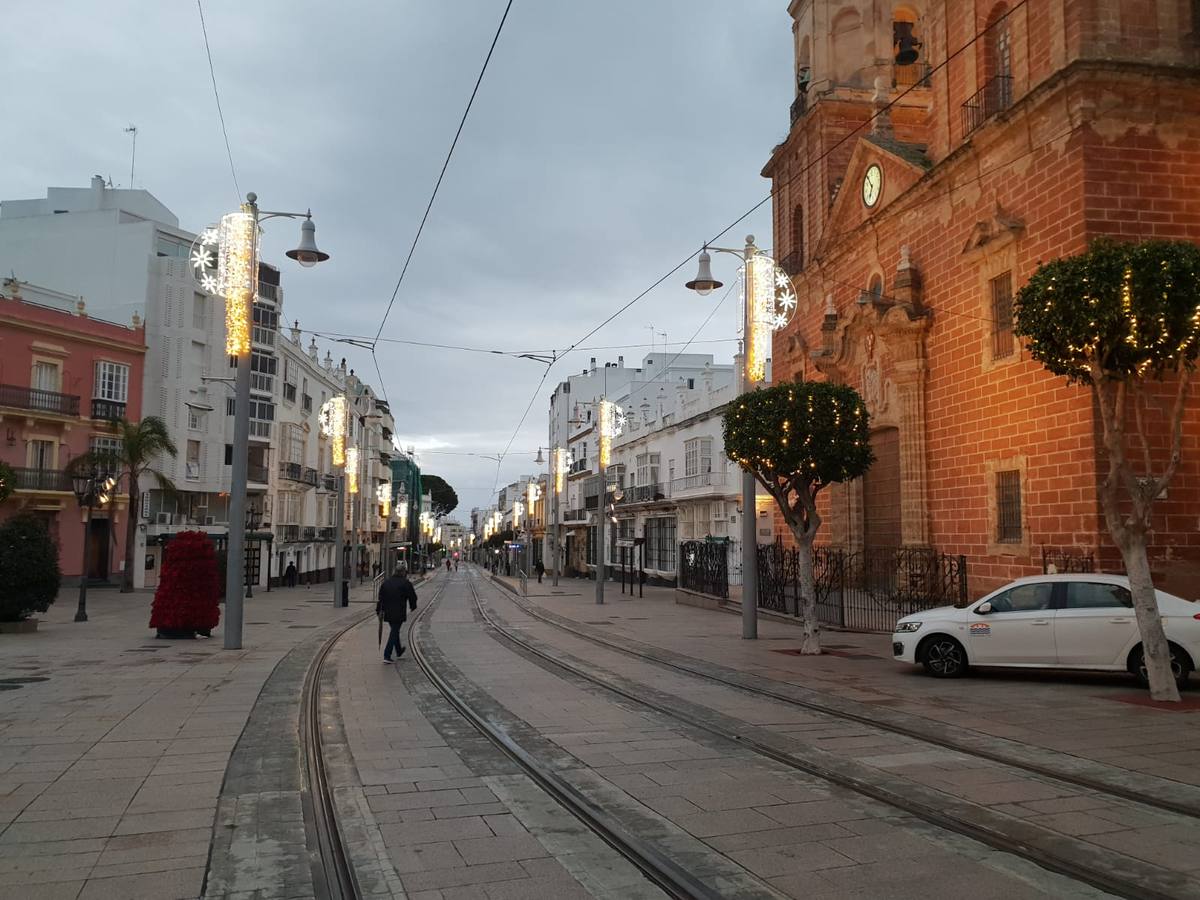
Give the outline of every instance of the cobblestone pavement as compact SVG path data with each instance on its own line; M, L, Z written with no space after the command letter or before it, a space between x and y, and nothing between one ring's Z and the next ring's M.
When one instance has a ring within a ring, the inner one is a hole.
M797 627L760 615L758 642L741 640L739 619L726 613L677 604L674 589L646 587L643 599L621 594L619 584L609 584L603 611L594 605L594 583L564 578L556 589L547 580L529 585L530 599L543 609L585 624L599 622L609 638L629 639L753 675L803 687L826 696L991 737L1011 739L1025 745L1192 786L1200 786L1200 709L1169 711L1140 705L1146 694L1124 673L1055 672L1038 670L975 670L968 679L941 681L891 660L890 636L823 631L824 655L813 658L794 655L800 643ZM1200 676L1193 676L1193 693L1200 693Z
M619 698L602 689L561 672L550 663L529 659L492 635L477 621L466 585L452 584L433 614L429 632L444 656L443 664L479 687L493 703L486 712L523 746L593 797L602 797L606 810L620 819L629 831L653 842L731 896L858 897L982 897L1097 896L1099 892L1038 867L771 760L741 746ZM624 657L617 675L642 684L643 692L674 690L661 671L642 680L634 662ZM517 623L521 613L502 599L499 590L477 580L485 599ZM806 714L776 711L764 719L773 724L804 724ZM718 707L724 703L725 688L704 688ZM528 620L518 623L525 634L545 627ZM554 648L561 651L568 641L554 636Z
M0 883L0 896L29 900L109 898L167 900L199 897L203 886L218 799L230 755L264 684L282 657L324 625L363 610L359 604L337 611L327 586L259 592L246 603L244 650L224 651L220 626L209 640L159 641L147 626L151 594L94 591L89 598L89 623L73 623L74 598L64 595L43 618L36 634L0 636Z

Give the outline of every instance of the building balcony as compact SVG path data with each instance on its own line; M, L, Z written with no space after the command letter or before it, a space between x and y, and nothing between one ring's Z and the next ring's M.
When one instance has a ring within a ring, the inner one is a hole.
M795 98L790 107L790 123L794 125L797 120L804 116L807 110L807 93L801 92Z
M317 539L324 541L334 541L336 538L336 528L332 526L318 528Z
M727 493L727 489L735 484L729 472L706 472L677 478L670 483L670 495L677 498L681 496L693 496L707 494L719 495Z
M573 475L585 472L590 471L587 458L575 460L569 467L568 474Z
M16 492L58 492L73 493L72 480L70 474L62 470L19 467L14 467L15 479L14 488Z
M586 509L580 508L578 509L571 509L563 510L561 514L563 524L579 522L587 522L589 514Z
M265 486L269 485L269 474L266 465L258 465L251 463L247 469L247 479L248 483Z
M644 503L667 499L671 496L671 482L631 486L625 489L620 505L627 505L637 503Z
M337 476L333 474L321 474L318 485L319 489L331 492L337 491L338 487Z
M279 527L282 542L295 542L300 540L301 530L301 526L297 525L283 525Z
M125 417L127 403L101 399L92 399L91 418L95 420L114 422Z
M13 385L0 384L0 407L13 408L37 413L68 417L77 417L80 412L80 396Z
M1009 108L1013 101L1013 77L1006 75L998 75L987 81L978 92L962 104L961 111L962 134L964 139L993 116Z
M303 526L301 530L301 538L304 540L317 540L317 530L316 526Z
M927 62L920 61L907 65L893 65L893 88L903 89L914 86L924 88L930 87L931 67Z
M308 487L316 487L318 482L317 471L312 468L304 467L300 464L288 462L279 462L279 473L281 477Z

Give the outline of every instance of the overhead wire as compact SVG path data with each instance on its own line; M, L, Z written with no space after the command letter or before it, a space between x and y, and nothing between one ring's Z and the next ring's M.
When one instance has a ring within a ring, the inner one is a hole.
M235 168L218 89L202 4L202 0L197 0L197 4L213 91L231 172L239 206L244 200L238 180Z

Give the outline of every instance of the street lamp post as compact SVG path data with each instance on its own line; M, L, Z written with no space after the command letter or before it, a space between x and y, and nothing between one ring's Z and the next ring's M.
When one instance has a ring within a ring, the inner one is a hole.
M86 609L90 530L90 526L98 481L100 477L94 466L88 470L78 472L72 476L72 488L81 509L85 511L83 526L83 552L77 611L74 618L74 622L87 622L88 618Z
M748 235L742 251L705 246L700 253L697 277L685 285L703 296L723 285L711 275L709 251L729 253L742 258L744 283L742 364L740 374L739 395L754 390L756 383L762 380L761 370L769 347L763 347L761 329L754 296L755 282L751 269L759 252L754 243L754 235ZM742 639L756 639L758 628L757 605L757 556L756 485L753 475L743 470L742 479Z
M271 218L302 219L300 245L285 254L307 268L327 259L329 255L317 249L311 211L303 213L260 211L255 193L250 192L239 212L224 216L220 226L216 287L226 301L226 351L237 360L235 384L235 406L229 517L230 529L227 551L225 649L240 649L242 645L244 603L240 579L244 577L245 559L245 526L249 444L252 311L258 288L259 263L258 240L261 222ZM207 261L201 256L198 268L203 269Z

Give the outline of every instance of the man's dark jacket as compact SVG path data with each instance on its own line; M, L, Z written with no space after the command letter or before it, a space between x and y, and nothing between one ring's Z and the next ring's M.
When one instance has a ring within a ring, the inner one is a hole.
M407 615L406 607L415 611L417 603L417 594L412 584L405 575L393 575L384 581L380 588L376 610L377 614L382 614L384 620L390 624L396 624L405 623Z

